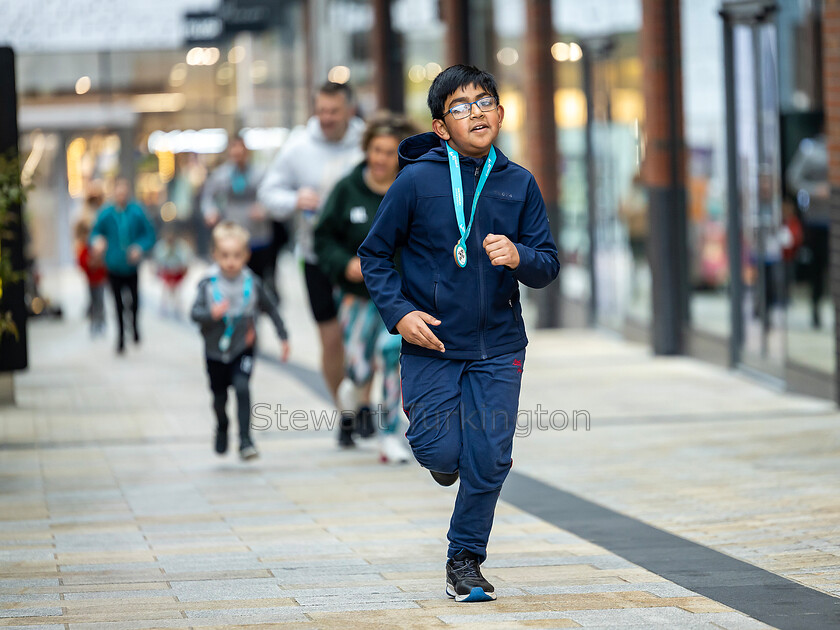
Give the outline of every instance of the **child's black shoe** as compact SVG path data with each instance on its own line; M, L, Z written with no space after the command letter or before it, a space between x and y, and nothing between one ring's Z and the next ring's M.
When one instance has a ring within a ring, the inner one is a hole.
M215 438L215 450L219 455L223 454L227 451L228 447L228 436L226 431L217 430Z
M496 599L494 588L481 574L478 560L475 555L466 550L462 550L452 558L448 559L446 566L446 592L448 596L454 598L456 602L476 602L491 601Z

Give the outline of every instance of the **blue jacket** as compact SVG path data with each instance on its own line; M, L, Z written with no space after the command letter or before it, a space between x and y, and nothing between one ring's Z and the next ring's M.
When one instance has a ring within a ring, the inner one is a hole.
M396 323L414 309L426 312L441 320L440 326L430 328L447 349L444 353L416 346L403 340L403 353L463 360L482 359L516 351L528 345L521 313L519 282L538 289L549 284L559 273L559 263L542 196L531 173L507 159L497 148L497 160L481 194L471 232L467 240L468 265L462 269L455 262L453 250L460 237L455 216L448 160L443 142L431 132L404 139L399 148L401 172L383 200L370 231L358 252L367 287L389 331L396 334ZM521 260L517 270L492 265L481 244L489 233L506 235L516 246ZM460 158L467 222L484 159ZM396 269L393 260L397 248L401 249L402 276Z
M105 266L109 273L125 276L133 275L137 269L137 265L129 262L127 256L129 248L133 245L139 246L144 253L150 252L155 243L155 230L142 208L137 202L129 201L126 208L118 212L113 204L104 207L100 212L92 229L90 241L92 242L99 236L103 236L107 241L107 247L104 257Z

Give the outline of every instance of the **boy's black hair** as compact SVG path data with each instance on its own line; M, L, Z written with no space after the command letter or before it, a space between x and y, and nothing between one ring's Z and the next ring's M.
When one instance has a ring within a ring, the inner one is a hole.
M498 104L499 100L497 85L493 75L474 66L460 64L451 66L436 76L429 90L427 102L433 119L443 119L445 114L444 107L448 97L462 87L473 85L479 86L492 95Z

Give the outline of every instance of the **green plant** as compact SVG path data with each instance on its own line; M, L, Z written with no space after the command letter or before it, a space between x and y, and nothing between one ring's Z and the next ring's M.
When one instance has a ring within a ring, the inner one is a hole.
M11 254L8 247L3 247L3 243L9 243L17 237L17 231L13 229L14 223L18 221L18 214L12 212L12 208L21 206L24 202L26 197L26 188L21 184L19 159L13 154L8 155L0 155L0 304L2 304L3 292L4 288L23 279L25 273L14 269L11 258ZM10 311L0 310L0 338L7 334L12 334L17 340L19 332Z

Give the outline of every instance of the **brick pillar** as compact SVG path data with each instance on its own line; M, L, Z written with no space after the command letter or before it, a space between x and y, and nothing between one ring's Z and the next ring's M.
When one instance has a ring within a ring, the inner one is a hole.
M446 36L446 65L465 64L470 64L469 15L469 0L439 0L441 20L447 25Z
M404 109L404 89L402 55L402 48L399 35L393 30L391 16L391 0L373 0L372 5L374 13L374 25L372 35L372 55L374 63L374 80L378 107L401 113Z
M829 271L830 287L835 313L835 399L840 403L840 378L837 368L840 363L840 230L838 224L840 220L840 0L825 0L823 23L823 92L829 160L829 181L831 189L831 210L829 252Z
M533 172L546 204L553 235L559 247L560 243L561 215L559 209L558 176L558 151L554 104L555 78L555 63L550 51L554 41L551 0L526 0L525 64L524 85L527 97L526 126L527 166ZM537 294L539 303L538 327L556 327L560 325L560 306L561 284L559 279Z
M644 70L644 93L646 112L646 156L642 169L642 177L649 194L649 221L648 254L652 275L653 320L652 325L653 348L656 354L681 354L684 350L684 326L688 320L688 253L687 249L685 148L683 122L681 65L680 0L643 0L643 22L641 34L641 57Z

